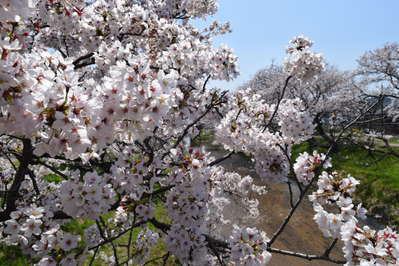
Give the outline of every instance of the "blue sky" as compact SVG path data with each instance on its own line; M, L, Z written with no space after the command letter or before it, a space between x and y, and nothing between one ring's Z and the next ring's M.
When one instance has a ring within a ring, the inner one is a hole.
M233 32L220 38L215 39L215 44L224 43L233 48L239 58L241 75L234 81L227 83L215 82L211 85L232 89L249 79L255 72L269 64L274 60L280 63L284 57L284 50L289 40L294 36L301 34L308 36L315 42L314 50L322 53L329 62L342 69L353 69L356 65L356 59L366 51L379 47L388 42L399 41L399 0L393 0L272 0L219 0L219 11L214 17L208 18L207 22L218 20L222 22L230 21Z

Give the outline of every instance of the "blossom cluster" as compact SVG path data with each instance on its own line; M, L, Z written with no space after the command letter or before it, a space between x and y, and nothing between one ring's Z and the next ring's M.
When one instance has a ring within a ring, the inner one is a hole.
M204 234L209 232L206 220L208 214L208 202L210 199L210 183L208 169L205 167L207 158L201 149L181 148L171 152L173 160L181 157L182 166L175 169L175 173L171 175L173 187L167 195L166 203L169 217L174 221L171 229L168 233L166 241L169 251L175 254L178 253L178 257L182 261L190 262L190 257L194 256L194 261L200 261L207 258L205 240ZM195 250L194 254L190 253Z
M309 196L314 205L315 214L314 218L320 229L326 237L331 237L341 239L344 244L343 250L347 263L344 265L396 265L399 261L399 241L397 232L388 227L378 231L373 230L368 226L362 225L357 218L366 219L366 211L360 204L355 207L352 198L359 181L350 176L345 177L335 172L331 174L323 172L318 181L318 190ZM338 212L332 211L332 208L337 208Z
M136 248L141 251L142 255L139 259L133 259L132 261L137 264L141 264L145 263L146 259L151 255L151 248L157 244L159 240L159 234L147 228L145 228L138 234L136 242Z
M280 112L278 113L280 130L283 136L289 141L296 144L306 140L313 134L315 126L313 123L313 118L307 110L306 112L302 102L299 98L292 100L283 100L280 107Z
M367 226L361 226L352 220L345 224L342 229L342 239L344 243L344 253L347 261L346 266L357 265L397 265L399 262L399 236L397 232L388 227L384 229L376 231Z
M207 16L216 12L218 7L217 1L213 0L198 1L192 0L178 1L180 0L170 0L168 1L159 1L158 5L158 9L160 10L162 16L177 17L193 16L194 17L202 17Z
M235 222L240 219L251 218L257 218L259 215L259 211L258 207L259 203L257 199L252 197L253 194L262 195L267 192L265 187L256 185L254 179L250 176L245 176L243 177L237 173L233 172L228 172L222 167L213 168L211 174L212 186L213 188L211 192L212 198L212 202L209 206L210 212L224 214L221 216L209 216L213 220L209 222L214 226L216 231L218 229L216 225L221 223L226 224L230 224ZM245 210L242 215L230 212L232 208L240 210ZM225 195L231 195L228 197Z
M324 67L323 58L321 54L315 53L312 51L310 49L313 43L307 38L303 36L298 36L290 41L290 46L286 49L287 55L284 63L284 67L287 72L296 77L304 81L308 80L319 74Z
M58 224L52 221L53 213L41 207L31 206L12 212L9 220L5 221L5 226L2 233L7 236L0 242L10 245L17 245L22 248L22 250L37 258L41 258L37 265L56 265L56 260L51 257L47 256L47 254L52 253L67 254L59 262L60 265L76 265L79 260L85 259L85 257L76 258L73 251L77 249L80 241L80 236L63 231Z
M253 156L255 161L255 168L260 176L270 180L279 181L286 181L289 170L289 158L286 156L290 154L292 144L308 139L313 134L314 126L311 118L307 111L301 109L301 103L299 99L293 100L284 100L279 107L276 117L273 116L275 105L269 105L261 100L261 95L254 93L249 89L236 92L233 98L235 104L222 120L220 125L217 126L215 135L218 141L223 144L226 149L240 151ZM278 130L272 130L269 126L273 124L278 124ZM276 121L271 121L271 119L276 119Z
M165 241L167 245L169 251L176 255L179 260L188 264L192 264L197 263L200 265L216 265L213 263L214 259L207 251L205 237L197 232L185 229L182 225L177 224L173 224L169 231Z
M314 218L320 229L326 237L339 237L340 232L342 225L356 215L356 212L353 210L354 206L352 202L352 196L355 191L359 181L355 179L351 176L343 177L337 172L330 174L324 171L320 176L317 183L318 189L309 196L310 201L313 202L314 209L316 213ZM337 206L339 209L339 213L327 212L323 206ZM359 209L360 213L364 209Z
M115 202L115 193L110 184L106 184L106 179L102 178L95 172L88 172L83 177L81 182L78 177L73 177L69 180L62 182L59 188L60 198L62 209L66 214L76 218L86 218L97 219L100 215L105 213L110 210L111 205Z
M330 160L326 158L325 154L320 154L315 150L311 156L306 152L300 153L293 166L294 171L299 182L305 185L307 185L314 179L315 175L315 171L318 167L322 165L324 169L332 166Z
M260 265L265 265L269 262L271 258L271 254L267 250L267 243L269 240L264 232L260 231L255 228L242 228L235 227L232 234L230 241L230 245L232 246L231 254L231 258L235 265L255 266Z

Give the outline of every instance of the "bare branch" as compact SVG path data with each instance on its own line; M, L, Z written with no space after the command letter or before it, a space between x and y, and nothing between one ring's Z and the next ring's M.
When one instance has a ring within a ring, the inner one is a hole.
M269 247L268 250L268 251L272 253L276 253L286 255L300 258L305 259L311 261L317 260L328 261L337 264L344 264L347 262L330 258L323 255L313 255L296 252L274 248Z
M284 96L290 80L290 79L294 77L290 75L291 76L288 76L286 80L283 88L278 100L277 104L271 117L267 124L265 126L263 130L263 132L270 126L277 113L282 100L283 100Z

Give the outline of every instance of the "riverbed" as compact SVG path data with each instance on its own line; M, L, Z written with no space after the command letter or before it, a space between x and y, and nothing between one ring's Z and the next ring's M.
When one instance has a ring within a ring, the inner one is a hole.
M236 154L223 162L222 165L228 170L237 172L243 175L249 175L255 179L257 184L266 186L268 192L264 195L258 196L260 215L257 219L247 222L247 226L254 226L266 232L269 237L273 235L288 213L290 208L289 203L288 184L270 183L261 180L256 174L250 161L242 156ZM317 225L313 220L314 211L311 204L306 198L296 212L286 227L284 231L273 245L273 247L309 254L322 254L326 248L330 245L332 239L325 239L322 235ZM308 265L318 266L337 265L333 263L324 261L309 261L299 258L277 254L273 254L271 264L272 266L293 265L297 266ZM342 245L338 244L331 253L331 256L336 259L343 260L342 253ZM224 152L216 148L208 148L215 157L223 156ZM294 189L294 196L297 196L298 191ZM235 211L229 209L230 214Z

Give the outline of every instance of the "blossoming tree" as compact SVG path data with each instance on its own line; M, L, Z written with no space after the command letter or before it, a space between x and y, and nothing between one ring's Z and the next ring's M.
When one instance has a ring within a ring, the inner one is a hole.
M172 0L102 0L94 1L72 0L7 0L0 3L0 110L1 180L5 187L0 214L1 244L18 246L34 265L71 265L92 264L97 256L105 256L113 265L144 264L150 260L152 248L160 242L165 243L165 254L157 258L159 263L173 257L182 265L266 265L274 253L314 260L323 260L350 265L397 265L399 256L398 234L389 228L377 232L361 224L358 219L364 217L365 210L351 201L358 182L355 178L331 171L327 153L301 154L295 162L291 156L292 145L312 137L314 128L312 116L305 110L300 99L285 99L282 92L275 104L268 104L257 94L245 89L233 93L207 89L208 80L230 80L237 75L237 58L228 47L213 48L211 38L229 31L228 26L216 22L202 30L196 29L191 20L215 13L217 9L216 1ZM268 238L264 232L226 219L224 210L230 207L232 195L249 217L258 216L256 193L264 193L264 188L255 185L252 178L227 171L219 164L235 152L243 152L255 160L257 173L264 179L280 182L289 178L295 181L300 192L298 199L291 198L291 209L277 231ZM277 249L273 245L307 194L313 203L315 211L314 218L324 236L333 240L330 248L317 255L297 253L293 251ZM285 91L290 79L310 80L323 69L323 58L310 50L311 43L307 38L296 37L287 50ZM217 141L231 152L224 157L215 158L202 147L190 145L198 134L198 126L204 123L214 126ZM76 219L85 220L91 225L81 234L68 230L68 223ZM343 242L346 262L331 258L330 253L338 239ZM229 236L221 233L222 224L234 223ZM156 208L164 208L166 218L155 214ZM339 139L361 114L344 127ZM108 246L112 254L104 253L103 246ZM316 182L318 189L311 193L312 186Z
M399 43L389 43L380 48L367 52L359 58L357 73L360 76L365 88L368 88L363 92L370 97L377 97L381 95L388 99L388 103L383 107L387 113L387 115L393 118L394 121L398 119L399 102L398 104L399 92Z
M367 104L367 97L363 95L359 84L354 78L354 73L347 71L341 71L332 66L328 65L316 76L312 79L305 82L303 80L293 77L288 84L284 97L291 99L299 98L302 102L304 107L311 115L314 120L313 122L316 126L316 133L323 138L325 142L334 145L334 134L338 132L344 126L357 116L362 107ZM269 66L259 71L248 81L239 87L242 88L251 87L255 93L260 94L265 101L270 104L277 102L286 79L287 74L283 67L273 63Z

